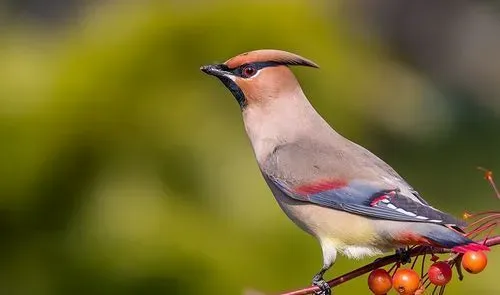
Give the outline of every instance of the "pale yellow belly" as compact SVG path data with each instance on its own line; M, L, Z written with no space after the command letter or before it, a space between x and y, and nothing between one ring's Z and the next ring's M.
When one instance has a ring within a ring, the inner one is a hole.
M356 258L381 254L391 248L390 242L383 239L376 230L376 221L362 216L348 213L341 211L304 202L297 201L279 192L275 192L275 197L280 206L291 220L304 230L317 238L323 246L327 245L336 249L348 256Z

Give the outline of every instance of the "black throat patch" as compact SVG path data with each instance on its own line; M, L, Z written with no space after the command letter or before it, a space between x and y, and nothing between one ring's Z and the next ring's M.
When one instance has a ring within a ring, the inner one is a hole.
M246 99L242 91L237 85L236 83L229 78L224 76L218 76L218 77L222 82L231 92L237 101L241 109L245 109L244 108L247 104Z

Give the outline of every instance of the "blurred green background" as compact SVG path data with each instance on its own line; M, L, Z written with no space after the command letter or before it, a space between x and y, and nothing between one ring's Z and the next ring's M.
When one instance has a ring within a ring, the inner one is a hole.
M199 72L200 65L223 61L246 50L273 48L295 52L320 64L321 70L294 68L307 94L318 110L339 132L372 150L397 170L434 205L459 216L463 212L498 208L498 202L476 166L484 166L500 173L500 51L498 5L490 1L418 1L412 4L389 0L365 1L76 1L0 1L0 294L242 294L247 288L272 293L307 286L322 262L319 245L285 218L262 180L242 125L238 105L221 83ZM489 254L489 267L478 276L468 275L462 284L455 279L447 291L451 294L499 294L500 250ZM336 288L336 294L368 294L366 276ZM349 261L342 256L327 277L332 277L371 261Z

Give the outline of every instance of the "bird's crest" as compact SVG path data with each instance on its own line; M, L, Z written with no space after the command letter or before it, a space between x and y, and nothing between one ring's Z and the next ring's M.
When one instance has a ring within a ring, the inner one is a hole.
M228 60L224 63L228 68L233 69L245 64L260 62L274 62L285 65L293 65L306 66L310 67L319 68L317 64L307 59L295 54L288 52L280 50L268 49L262 49L243 53L232 58Z

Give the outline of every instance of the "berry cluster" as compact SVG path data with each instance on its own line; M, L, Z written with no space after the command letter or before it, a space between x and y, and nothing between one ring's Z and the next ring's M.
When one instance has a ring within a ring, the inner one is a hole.
M425 273L425 255L423 255L421 273L419 274L413 269L418 258L416 258L411 268L401 268L399 263L394 264L392 268L388 271L381 268L373 270L368 277L368 285L373 294L378 295L382 295L386 294L393 288L398 294L405 295L415 295L424 294L425 290L434 285L432 293L439 292L438 294L443 294L446 286L450 281L453 274L452 267L456 266L460 281L462 277L461 267L469 273L476 274L484 270L487 264L487 255L482 251L467 251L463 254L457 253L453 254L451 258L445 261L440 261L438 256L432 255L431 259L433 263ZM485 242L493 230L497 227L500 216L500 212L496 211L486 211L473 214L467 213L463 214L465 219L476 219L469 223L467 236L471 238L476 238L486 232ZM485 177L492 187L497 197L500 199L500 194L493 179L493 175L491 171L481 168L485 173Z
M445 261L436 261L439 259L436 255L431 258L434 262L428 269L426 273L423 272L424 268L424 261L422 261L422 272L420 275L413 269L415 265L414 263L411 268L399 268L399 263L397 263L388 271L382 268L377 269L372 271L368 278L368 285L373 294L378 295L385 295L393 288L398 294L405 295L415 295L424 294L424 291L432 285L434 286L433 294L437 291L441 294L444 293L444 287L450 282L453 273L452 268L456 262L461 261L461 266L468 272L472 274L476 274L484 270L487 264L487 257L485 253L481 251L468 251L464 254L456 255L453 259ZM457 270L460 270L459 266L457 264Z

